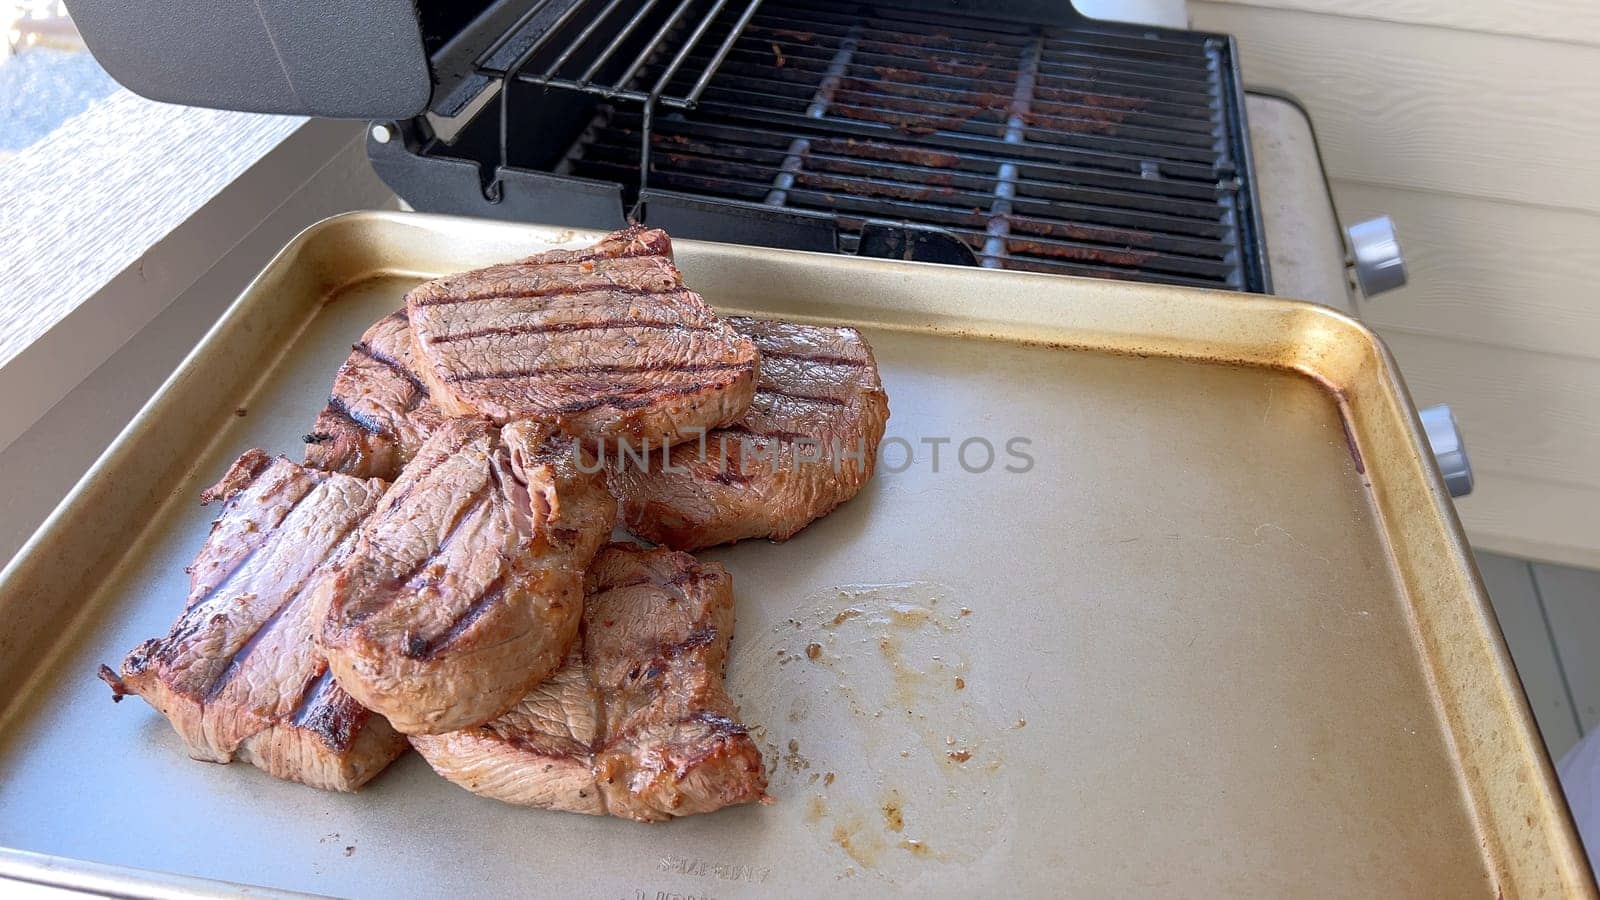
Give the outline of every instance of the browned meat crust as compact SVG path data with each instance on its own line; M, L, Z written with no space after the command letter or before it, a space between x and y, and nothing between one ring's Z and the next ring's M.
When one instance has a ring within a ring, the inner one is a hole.
M196 759L226 763L239 756L278 777L328 789L355 790L385 767L406 748L404 740L383 718L359 706L328 677L326 660L314 645L310 586L319 567L336 562L351 550L356 526L376 505L386 483L309 470L256 449L246 452L203 498L227 504L190 570L191 588L184 612L165 637L147 640L126 657L119 674L103 666L100 672L117 696L137 693L167 717Z
M337 681L362 704L384 714L398 730L409 734L441 732L479 725L501 714L559 665L575 637L581 612L583 572L614 526L616 509L596 465L584 473L575 444L546 425L523 421L501 429L483 420L453 419L437 428L363 526L350 557L320 581L314 595L325 615L319 637Z
M591 249L558 251L428 282L408 293L407 305L421 369L436 403L450 415L485 415L500 423L532 417L558 424L593 447L604 437L651 445L669 444L737 419L748 406L756 386L756 348L721 321L696 293L686 288L670 257L670 241L664 232L636 227L612 234Z
M363 335L336 374L327 406L318 416L311 432L305 436L305 466L361 477L377 477L393 481L444 416L432 402L413 357L413 340L406 314L402 308L374 324Z
M871 475L890 411L870 345L854 328L813 326L735 317L728 323L757 344L762 356L758 389L749 411L736 423L708 434L704 443L688 442L671 448L668 466L655 457L645 467L625 458L614 469L612 487L621 500L626 526L640 537L678 549L693 549L752 538L784 540L856 495Z
M411 737L414 746L442 776L477 793L516 804L653 822L765 799L765 772L759 750L735 718L736 712L723 687L723 671L733 624L731 577L719 563L699 563L687 554L615 543L600 554L589 571L582 643L558 672L523 698L509 713L481 727L439 735Z

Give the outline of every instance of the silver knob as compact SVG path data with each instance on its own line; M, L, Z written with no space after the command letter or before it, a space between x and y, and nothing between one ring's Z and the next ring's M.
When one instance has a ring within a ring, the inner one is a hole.
M375 124L370 128L370 133L373 140L381 144L387 144L394 136L393 130L390 125L382 124Z
M1429 443L1446 486L1453 498L1470 494L1473 488L1474 480L1470 462L1450 407L1442 404L1419 410L1419 416Z
M1369 298L1386 291L1404 286L1408 282L1403 256L1393 222L1387 215L1350 225L1347 232L1354 259L1355 274L1363 293Z

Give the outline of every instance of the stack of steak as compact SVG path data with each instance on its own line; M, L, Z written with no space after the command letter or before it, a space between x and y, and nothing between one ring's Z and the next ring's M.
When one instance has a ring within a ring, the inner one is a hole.
M681 280L665 233L635 226L582 250L561 250L424 283L355 345L307 442L303 465L250 449L203 498L223 507L193 567L188 603L168 634L136 647L117 671L101 668L117 697L136 692L167 717L198 760L246 759L278 777L329 789L356 790L411 745L443 776L477 793L516 804L656 821L766 798L763 762L722 685L733 621L732 577L684 551L750 538L786 539L858 492L870 474L889 411L871 350L854 329L719 317ZM661 546L608 542L620 514L629 532Z

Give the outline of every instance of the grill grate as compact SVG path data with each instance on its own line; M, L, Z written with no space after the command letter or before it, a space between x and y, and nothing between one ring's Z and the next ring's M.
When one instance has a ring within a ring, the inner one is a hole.
M541 218L563 209L585 224L631 219L669 224L685 236L879 253L927 249L940 259L964 256L982 266L1253 291L1269 290L1232 41L1224 36L1095 22L1069 12L1048 24L922 8L833 0L538 0L476 62L478 77L501 82L498 122L465 131L458 146L423 136L419 157L459 155L479 164L482 209L430 182L409 192L442 199L418 207ZM388 163L428 181L428 170L407 168L405 153L383 155ZM460 168L436 170L454 185ZM939 246L931 227L954 240Z
M567 0L542 0L530 6L514 25L480 54L474 66L477 75L499 81L510 79L529 84L554 87L667 107L692 108L763 0L749 0L731 23L726 19L731 0L681 0L666 5L659 0ZM653 86L645 90L634 82L647 63L668 60L653 71ZM702 41L712 29L720 32L710 50ZM518 39L532 32L532 39Z
M713 72L693 110L650 115L648 109L607 107L567 164L571 174L621 183L646 204L653 189L836 215L842 250L853 252L866 221L886 219L942 228L966 243L982 266L1260 290L1244 261L1240 169L1228 143L1218 41L1181 33L1117 34L1091 24L1060 28L990 22L826 0L792 0L763 4L738 31L712 26L706 45L732 37L721 60L695 49L686 57L694 71ZM692 89L688 74L665 79L669 90Z

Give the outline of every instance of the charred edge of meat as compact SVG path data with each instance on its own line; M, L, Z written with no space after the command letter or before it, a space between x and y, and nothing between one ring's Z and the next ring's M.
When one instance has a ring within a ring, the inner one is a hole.
M152 658L160 652L162 643L161 639L151 638L144 641L132 650L123 661L122 672L127 675L139 675L147 670Z
M463 341L483 337L567 333L586 331L634 329L680 331L706 333L716 330L712 325L694 325L681 322L653 320L611 319L574 322L546 323L529 323L481 328L451 334L437 335L427 338L427 343L434 345Z
M537 367L489 372L454 374L447 376L445 380L452 383L568 375L602 375L670 373L703 374L754 369L755 361L681 365L667 361L639 364L609 364L559 367Z
M671 260L671 239L665 232L643 224L632 224L609 234L590 247L577 250L553 250L521 260L518 264L534 265L547 264L576 264L604 259L621 259L658 256Z
M112 692L112 698L114 702L120 702L124 697L134 693L118 675L115 671L105 664L101 664L97 673L98 677L109 686Z
M274 457L259 449L251 449L242 454L230 467L218 483L202 491L201 496L202 506L218 500L229 500L251 486L275 461Z
M497 291L481 296L462 296L448 295L440 297L423 297L409 302L418 307L486 302L497 300L548 298L546 297L599 293L636 296L641 295L657 295L665 293L677 293L679 287L665 292L649 285L607 285L588 288L574 288L571 284L554 283L516 290Z
M334 436L325 432L314 432L303 435L301 439L304 444L319 444L334 440Z
M371 717L371 713L347 696L338 694L333 686L331 672L325 668L318 676L310 681L294 710L287 719L293 726L311 732L329 749L340 752L349 747L358 731Z
M361 429L373 435L385 436L390 432L387 425L355 412L351 410L343 398L335 396L329 398L326 408L329 412L352 423Z
M363 340L351 346L353 351L383 366L403 378L417 391L424 397L430 395L427 386L417 374L393 357L374 349Z

